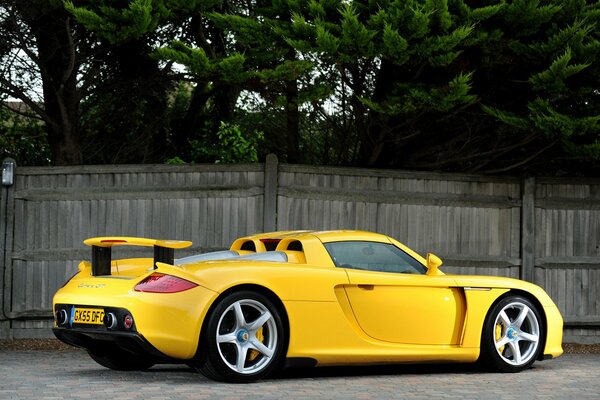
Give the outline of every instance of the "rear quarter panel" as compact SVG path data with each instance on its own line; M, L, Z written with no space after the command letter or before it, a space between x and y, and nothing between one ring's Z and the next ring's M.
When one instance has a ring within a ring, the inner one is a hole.
M202 263L194 267L190 266L186 268L204 286L210 289L221 293L233 287L246 284L254 284L263 286L274 292L283 301L323 301L336 302L334 288L338 285L348 284L348 278L344 270L327 267L316 267L299 264L264 262L232 261L227 263L213 262Z

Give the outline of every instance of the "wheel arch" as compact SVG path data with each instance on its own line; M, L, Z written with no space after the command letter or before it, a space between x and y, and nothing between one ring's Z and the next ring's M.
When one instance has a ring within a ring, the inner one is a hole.
M289 342L290 330L288 313L282 301L273 291L262 285L245 283L233 286L219 294L214 300L206 313L200 329L200 334L198 340L198 345L194 359L196 360L200 360L204 357L203 346L205 342L206 327L208 323L209 317L214 309L221 300L232 293L245 290L257 292L263 295L273 302L274 305L280 313L286 335L286 339L284 343L284 360L286 358Z

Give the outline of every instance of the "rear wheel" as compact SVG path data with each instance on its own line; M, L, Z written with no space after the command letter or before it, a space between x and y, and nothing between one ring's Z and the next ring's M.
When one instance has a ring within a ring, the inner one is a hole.
M511 295L506 297L493 306L486 320L481 341L481 357L483 362L493 369L504 372L518 372L528 368L534 363L542 350L542 339L544 335L544 327L538 310L528 299L517 295Z
M107 348L101 348L103 349L89 350L88 348L88 353L93 360L104 367L115 370L124 371L139 371L146 370L152 367L154 363L148 360L127 352L119 352L113 349Z
M209 315L205 333L203 338L206 355L200 369L203 374L213 379L231 382L250 382L263 378L278 367L283 358L286 340L286 335L280 314L272 302L262 294L250 291L240 291L228 295L219 302Z

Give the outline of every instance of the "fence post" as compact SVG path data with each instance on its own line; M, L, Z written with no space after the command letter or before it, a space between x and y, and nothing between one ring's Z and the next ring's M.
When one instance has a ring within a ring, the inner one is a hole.
M6 314L7 305L6 301L10 301L7 295L11 293L10 286L10 282L6 282L5 278L12 268L11 255L12 240L13 228L13 201L14 199L13 188L15 177L16 161L11 158L6 158L2 161L0 193L0 339L8 339L11 337L9 317Z
M521 225L521 265L520 278L530 282L534 282L535 254L535 181L535 177L528 177L523 179L522 184Z
M278 157L274 154L268 154L265 161L264 182L264 198L263 221L263 232L269 232L277 230L277 202L278 180Z

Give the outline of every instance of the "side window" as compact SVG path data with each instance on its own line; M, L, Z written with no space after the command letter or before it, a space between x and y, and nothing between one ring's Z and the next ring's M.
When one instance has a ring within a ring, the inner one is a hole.
M340 268L359 269L373 271L401 273L418 274L424 274L427 270L422 264L400 249L391 244L375 242L367 242L350 241L346 242L333 242L324 244L336 266Z

